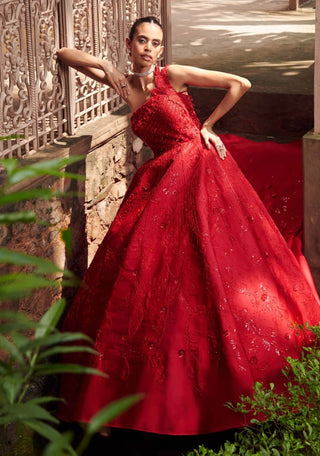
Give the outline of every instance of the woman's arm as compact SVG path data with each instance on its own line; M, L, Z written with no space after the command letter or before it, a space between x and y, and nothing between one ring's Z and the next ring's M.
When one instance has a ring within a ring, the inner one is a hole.
M212 143L216 148L219 155L222 159L226 157L226 151L224 146L219 137L213 131L213 127L217 121L227 113L238 101L251 86L251 83L245 78L232 74L215 71L206 70L193 67L176 65L172 65L168 67L168 76L171 83L177 91L184 91L188 85L207 87L219 87L227 90L224 97L204 123L201 130L201 134L207 147L210 148Z
M108 85L114 88L117 94L126 99L129 95L127 82L126 81L126 75L118 70L107 60L98 58L80 50L67 48L61 48L57 53L59 60L66 65L70 66L102 84ZM123 88L124 82L126 84Z

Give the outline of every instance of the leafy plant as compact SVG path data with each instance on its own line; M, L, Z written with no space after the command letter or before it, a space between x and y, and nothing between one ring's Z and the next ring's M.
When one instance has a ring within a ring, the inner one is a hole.
M30 387L37 377L45 375L54 375L64 373L106 375L98 370L88 367L75 364L65 364L49 361L52 356L66 353L84 351L93 354L97 354L90 346L82 344L70 345L70 343L80 341L89 342L90 338L80 333L59 332L56 327L65 307L65 300L59 300L44 315L39 322L34 322L22 314L9 311L0 311L0 318L2 322L0 329L0 349L7 354L6 360L0 362L0 426L15 423L22 423L47 439L51 442L44 454L65 455L81 455L92 437L101 427L138 400L140 395L127 397L108 406L96 415L86 429L82 440L75 451L71 445L72 435L68 433L64 434L59 433L56 427L60 422L43 406L60 399L50 396L34 397L28 398ZM33 338L26 337L25 330L33 330Z
M27 266L34 269L32 272L23 272L7 274L3 274L0 278L0 300L5 301L28 296L37 288L68 286L75 286L78 282L71 272L59 268L53 263L45 259L3 248L0 248L0 263L8 265L23 266ZM60 171L64 167L82 159L82 155L73 157L53 159L23 166L20 166L16 159L6 159L0 160L0 165L2 165L5 171L5 178L0 188L0 207L5 208L12 204L27 200L46 199L51 199L67 195L62 192L44 188L34 188L26 190L12 191L13 186L28 179L38 177L45 175L75 179L84 179L84 177L71 173ZM0 214L0 225L9 225L18 223L31 224L29 223L47 224L46 222L38 220L35 211L29 210L16 211L14 210L2 210ZM47 275L59 274L64 276L64 280L60 283ZM70 245L66 244L68 250Z
M46 438L49 442L43 453L44 456L69 456L82 455L91 438L104 425L139 400L141 395L126 397L109 405L98 413L86 428L82 439L75 450L72 445L72 432L60 433L58 429L59 421L48 409L50 403L61 400L56 397L33 394L33 385L39 377L54 375L63 373L86 374L105 376L102 372L92 368L75 364L63 364L56 361L56 356L66 353L81 351L96 354L90 345L90 339L82 333L59 332L57 326L66 304L63 299L53 304L38 322L30 320L25 314L8 310L0 310L0 426L4 427L13 425L22 430L21 439L24 453L33 454L32 441L26 429L37 433ZM3 302L31 296L33 291L40 288L70 286L79 283L71 272L59 268L53 263L45 259L0 247L0 263L25 268L29 272L17 272L0 276L0 301ZM5 159L0 161L6 175L0 190L0 205L3 209L8 205L31 199L48 199L65 196L63 193L43 188L38 188L21 191L12 191L14 185L31 178L48 175L60 178L83 179L83 177L60 170L82 158L76 157L48 160L21 167L16 159ZM31 223L47 224L38 220L34 211L8 211L0 213L0 224ZM71 233L65 229L60 236L65 242L67 250L71 250ZM60 282L51 278L57 274L64 278ZM22 455L20 447L15 454Z
M201 446L196 450L189 452L187 456L223 456L232 455L255 456L320 456L320 350L319 346L320 336L320 326L310 328L317 338L313 346L304 348L301 359L286 358L290 366L283 371L285 379L285 393L276 393L273 383L266 387L259 383L255 383L253 398L243 396L234 408L231 403L227 406L242 413L250 413L259 418L264 417L263 422L255 418L252 421L252 426L235 433L233 442L227 441L217 452Z

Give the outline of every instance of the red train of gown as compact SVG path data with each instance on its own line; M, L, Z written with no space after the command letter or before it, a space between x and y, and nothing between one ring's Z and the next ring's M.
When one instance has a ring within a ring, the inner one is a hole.
M274 382L280 389L284 378L281 372L287 356L299 357L305 336L296 334L294 323L317 324L320 320L320 308L296 235L300 228L302 213L301 186L301 142L291 144L259 143L229 135L222 137L229 151L223 162L214 149L208 150L201 139L199 125L189 97L175 92L167 78L166 70L155 69L156 87L147 101L132 114L132 129L153 150L155 158L144 164L136 173L120 209L85 276L84 281L66 318L64 329L70 331L82 331L93 339L100 356L74 355L67 361L80 362L100 369L109 375L108 379L86 375L62 376L61 393L66 402L60 406L60 419L86 422L104 405L118 398L137 392L145 393L144 399L114 421L111 426L172 435L209 433L248 424L250 418L229 410L224 404L229 401L236 402L241 394L250 394L254 381ZM232 153L257 190L264 204L238 167ZM287 243L294 247L295 256Z

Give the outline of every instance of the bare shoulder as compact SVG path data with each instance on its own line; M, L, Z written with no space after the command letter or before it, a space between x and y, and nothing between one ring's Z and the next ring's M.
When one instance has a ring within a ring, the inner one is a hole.
M188 72L191 67L190 67L183 65L174 64L170 64L167 68L167 75L170 82L175 89L175 90L179 92L185 90L187 86L187 85L186 81Z
M167 68L167 74L169 78L181 78L185 76L190 70L195 69L197 69L195 67L185 66L187 65L169 64Z
M198 77L209 73L208 71L197 67L185 65L172 64L168 66L167 70L167 74L170 81L172 85L183 86L192 85L196 81Z

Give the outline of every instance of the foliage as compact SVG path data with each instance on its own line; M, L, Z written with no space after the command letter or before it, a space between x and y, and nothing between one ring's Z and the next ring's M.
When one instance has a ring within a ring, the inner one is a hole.
M5 301L29 296L35 288L41 288L67 286L73 286L78 283L76 278L68 271L59 269L54 263L44 259L0 247L0 263L9 265L26 266L33 268L33 272L21 272L13 274L3 274L0 278L0 300ZM19 162L15 159L6 159L0 160L0 163L4 168L6 175L0 189L0 207L5 208L12 204L23 201L41 199L50 199L65 196L61 192L50 189L42 188L33 188L26 190L11 191L14 185L31 178L38 177L45 175L76 179L83 179L83 176L79 176L74 174L61 171L61 168L80 160L81 156L54 159L23 166L19 166ZM34 211L30 210L17 211L13 211L9 208L6 213L3 209L0 214L0 224L7 225L19 223L40 223ZM58 274L63 275L64 279L61 284L56 280L49 277ZM70 250L71 240L66 246ZM68 239L65 234L63 239Z
M45 456L55 456L82 455L92 436L111 420L140 399L139 395L127 397L109 405L98 413L87 427L82 440L75 450L72 446L73 435L69 432L60 433L58 429L59 421L48 409L50 403L60 401L58 397L32 395L33 386L39 377L64 373L100 375L106 375L95 369L84 366L56 362L56 356L60 354L83 351L93 355L97 354L90 346L91 342L88 337L80 333L59 332L57 326L66 304L63 299L53 304L38 322L30 320L25 314L2 309L0 315L0 426L14 425L24 429L22 437L24 447L32 446L26 428L46 438L49 442L43 454ZM3 302L31 296L34 289L65 285L70 286L79 283L71 272L59 268L50 261L34 256L0 247L0 264L22 267L29 271L0 275L0 301ZM82 180L82 176L60 170L83 157L53 159L19 167L18 160L6 159L0 161L6 175L0 190L0 208L5 209L7 205L31 199L47 199L66 196L59 192L43 188L13 191L14 185L28 179L45 175ZM45 223L38 220L34 211L23 211L13 212L7 209L0 214L0 224L29 223ZM71 233L64 229L60 237L66 243L66 248L70 253L71 245ZM57 276L63 277L62 282L51 278ZM31 447L28 454L34 454Z
M229 455L258 456L299 456L303 455L312 456L320 455L320 350L319 346L320 336L320 326L310 328L317 338L313 346L304 348L301 359L286 358L290 366L283 371L285 378L285 393L276 393L273 383L266 387L259 383L255 383L253 398L243 396L235 407L228 403L228 406L238 412L250 413L259 418L263 415L263 421L259 421L255 417L252 421L252 426L235 433L233 442L228 441L216 452L201 446L196 450L189 452L187 456L225 456Z
M93 354L97 354L89 345L77 343L81 341L88 342L90 338L80 333L70 333L57 331L56 326L65 307L65 300L60 300L50 307L39 322L35 322L29 319L23 314L10 311L0 311L0 318L2 322L0 329L0 349L7 354L6 360L0 362L0 425L5 425L11 423L22 423L47 439L51 442L44 455L81 455L91 438L101 427L138 400L138 395L124 398L108 406L96 415L86 429L83 439L75 452L71 446L72 434L60 434L55 427L59 422L44 406L53 401L58 401L57 397L45 396L28 398L28 392L32 383L37 377L45 375L54 375L62 373L106 375L101 372L89 367L72 364L62 364L49 360L52 356L66 353L84 351ZM33 330L33 338L26 337L25 330ZM70 344L76 342L75 346Z

